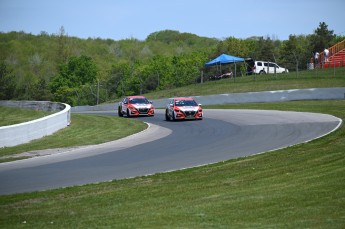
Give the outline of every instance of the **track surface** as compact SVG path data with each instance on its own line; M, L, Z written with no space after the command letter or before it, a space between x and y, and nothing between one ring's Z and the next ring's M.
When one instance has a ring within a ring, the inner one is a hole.
M251 155L289 146L320 137L336 129L341 124L341 120L333 116L321 114L293 112L247 110L204 110L205 118L201 121L186 121L168 122L164 120L163 110L158 110L155 117L140 117L139 119L152 124L149 129L138 134L117 141L95 146L86 147L63 153L7 163L0 164L0 194L8 194L43 190L120 179L188 168ZM115 115L115 111L109 112L93 112L100 114Z

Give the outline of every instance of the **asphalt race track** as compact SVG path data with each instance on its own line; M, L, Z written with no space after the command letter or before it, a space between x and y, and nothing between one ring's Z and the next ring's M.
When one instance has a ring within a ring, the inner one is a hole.
M143 117L137 118L150 124L150 128L142 132L117 141L94 146L84 147L56 154L0 164L0 194L9 194L44 190L70 186L87 184L146 175L188 168L261 153L305 142L325 135L333 131L341 125L341 120L333 116L323 114L291 112L248 110L204 110L204 120L198 121L185 121L169 122L164 120L163 110L157 110L155 117ZM115 111L103 112L93 112L109 115L116 115Z

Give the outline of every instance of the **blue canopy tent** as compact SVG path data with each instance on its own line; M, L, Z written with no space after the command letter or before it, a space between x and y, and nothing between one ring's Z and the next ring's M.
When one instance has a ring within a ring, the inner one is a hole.
M235 64L235 77L236 75L236 63L240 62L244 62L246 60L243 58L237 57L225 54L222 54L216 58L215 59L210 61L205 64L205 66L212 66L216 65L217 66L219 65L221 71L221 65L228 64Z
M237 57L225 54L222 54L213 60L205 64L205 66L211 66L215 65L228 64L240 62L244 62L245 61L244 58Z

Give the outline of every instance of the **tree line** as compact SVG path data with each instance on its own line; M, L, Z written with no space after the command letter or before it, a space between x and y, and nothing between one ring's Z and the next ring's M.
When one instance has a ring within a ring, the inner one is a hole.
M312 56L312 52L322 50L344 39L344 37L335 35L324 22L321 22L311 35L290 35L288 40L283 41L271 39L270 37L252 37L245 39L230 37L221 40L213 38L202 37L189 33L182 33L171 30L165 30L152 33L143 41L133 38L116 41L109 39L92 38L84 39L68 36L63 27L60 28L58 33L49 35L45 32L35 35L19 32L0 33L0 100L47 100L67 103L73 106L78 105L93 105L128 95L143 94L153 91L173 88L201 82L201 74L205 82L209 75L216 74L217 69L211 68L205 68L204 64L223 53L235 56L276 62L283 66L293 70L296 64L300 62L300 69L307 68L306 64ZM239 75L244 75L246 71L239 71Z

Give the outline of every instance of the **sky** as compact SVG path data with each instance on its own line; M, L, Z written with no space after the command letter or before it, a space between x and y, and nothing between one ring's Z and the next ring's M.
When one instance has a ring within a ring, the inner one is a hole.
M143 40L151 33L163 30L173 30L195 34L204 37L223 39L230 37L242 39L254 36L270 37L271 39L286 40L292 35L302 35L313 34L315 29L319 27L319 22L326 22L329 30L333 30L334 34L345 36L345 0L247 0L243 1L225 0L87 0L0 0L0 32L22 31L36 35L45 32L49 34L58 34L62 26L68 36L83 38L96 38L118 40L133 38Z

